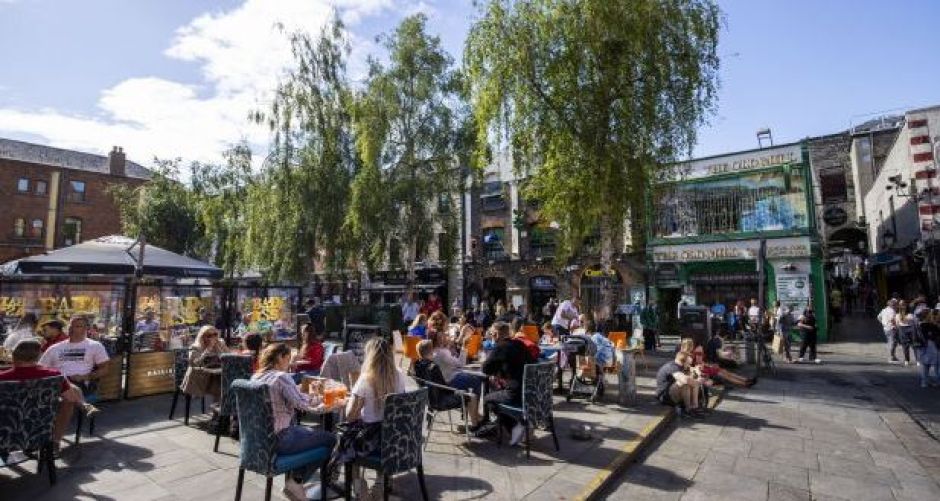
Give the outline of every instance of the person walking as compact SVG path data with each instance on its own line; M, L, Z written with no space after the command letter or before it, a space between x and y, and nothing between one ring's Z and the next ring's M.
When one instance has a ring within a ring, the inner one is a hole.
M915 350L917 345L921 345L918 357L920 364L920 384L922 388L932 385L936 385L940 380L940 310L924 312L924 322L920 322L918 334L914 339L920 342L915 345ZM932 382L929 379L930 368L933 368L936 381Z
M774 317L775 333L781 337L781 348L788 363L793 363L791 352L790 331L792 327L792 318L790 309L787 305L782 304L779 300L775 302L775 307L773 313Z
M909 366L910 362L911 348L914 341L914 332L917 327L914 315L910 312L906 301L901 300L899 304L895 321L897 328L897 343L901 345L905 366Z
M897 333L897 322L896 324L897 313L896 308L898 304L897 300L892 298L887 303L885 307L877 316L878 320L882 325L886 340L887 347L889 355L889 363L898 363L896 352L898 344Z
M809 359L817 364L822 362L817 355L817 331L816 318L811 306L807 306L798 321L797 328L800 332L801 342L799 357L799 362L804 362L807 350L809 353Z

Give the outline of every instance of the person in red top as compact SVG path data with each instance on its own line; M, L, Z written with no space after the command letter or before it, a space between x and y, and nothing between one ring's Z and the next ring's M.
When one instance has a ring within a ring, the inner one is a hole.
M295 357L294 364L294 370L297 372L319 374L323 364L325 356L325 349L321 338L314 328L312 324L308 323L302 326L301 333L301 346Z
M42 349L43 354L49 347L55 344L69 339L67 335L63 332L64 323L58 320L51 320L43 324L42 329L42 336L43 340Z
M12 351L13 367L6 370L0 371L0 381L23 381L63 375L57 370L39 367L38 363L42 350L40 342L34 339L20 341ZM53 437L56 450L69 424L75 405L59 405L54 424ZM60 398L65 402L81 405L84 399L80 390L63 377Z
M421 313L423 313L429 316L434 313L438 311L442 311L442 305L439 299L435 293L431 293L428 298L424 303L421 309Z

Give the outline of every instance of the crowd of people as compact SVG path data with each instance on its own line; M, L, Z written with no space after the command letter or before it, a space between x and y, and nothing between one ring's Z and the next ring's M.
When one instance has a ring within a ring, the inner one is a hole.
M937 350L940 345L940 303L933 309L927 302L925 296L921 295L910 301L892 297L876 317L882 326L886 343L888 362L892 364L902 363L897 356L897 348L901 348L904 366L908 366L914 363L920 370L920 387L940 385L940 355ZM933 380L929 375L933 371Z

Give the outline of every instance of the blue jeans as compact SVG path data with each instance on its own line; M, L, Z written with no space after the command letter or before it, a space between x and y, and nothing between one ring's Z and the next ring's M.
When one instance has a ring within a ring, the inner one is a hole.
M280 455L294 454L313 449L325 447L332 451L337 441L335 434L324 431L311 429L305 426L293 425L281 430L277 435L277 442L276 453ZM309 465L291 472L294 478L303 483L317 467L313 465Z

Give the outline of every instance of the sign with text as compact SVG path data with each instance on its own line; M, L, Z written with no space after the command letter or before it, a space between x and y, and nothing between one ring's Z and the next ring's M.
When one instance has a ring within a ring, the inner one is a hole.
M731 155L695 160L677 164L673 166L672 179L665 179L665 181L678 181L753 170L780 165L802 163L802 150L800 144L794 145L763 149L755 151Z
M127 394L129 398L173 392L175 383L174 376L174 352L156 352L134 353L129 355L129 367L127 381L128 387Z
M791 315L795 321L802 313L806 306L810 304L811 298L811 285L808 274L786 274L776 276L777 298L782 304L788 306L791 310Z
M697 244L686 244L657 246L653 248L653 262L658 263L668 263L672 262L681 263L732 260L755 260L759 252L760 240L743 240L741 241L717 242ZM766 253L767 259L784 258L796 258L811 257L810 241L808 237L787 237L789 238L768 239Z

